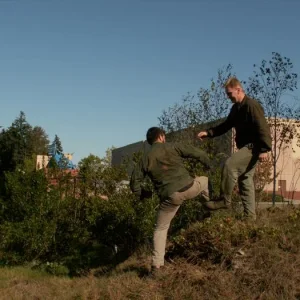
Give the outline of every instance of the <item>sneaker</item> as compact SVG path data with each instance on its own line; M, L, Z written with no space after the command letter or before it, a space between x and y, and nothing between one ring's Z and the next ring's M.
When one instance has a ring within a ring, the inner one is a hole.
M207 208L211 210L225 209L229 209L229 207L225 202L224 200L220 201L209 201L203 204L207 207L205 208Z
M152 266L151 265L151 269L149 273L149 277L154 279L154 278L158 277L157 276L160 272L160 267Z

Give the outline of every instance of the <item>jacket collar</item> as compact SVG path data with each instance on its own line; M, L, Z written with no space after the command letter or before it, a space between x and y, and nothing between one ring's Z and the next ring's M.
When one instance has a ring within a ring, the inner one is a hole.
M237 103L237 105L239 108L243 106L244 104L245 106L245 102L246 104L248 100L248 96L246 94L243 99L240 103Z

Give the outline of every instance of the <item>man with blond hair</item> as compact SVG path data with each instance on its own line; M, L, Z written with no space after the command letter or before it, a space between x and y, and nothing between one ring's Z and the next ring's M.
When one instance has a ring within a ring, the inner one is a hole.
M256 165L258 161L268 161L268 153L271 149L272 142L269 128L264 115L264 111L261 105L255 100L246 95L240 82L237 78L233 77L228 79L224 86L226 94L233 104L230 113L224 122L217 126L201 132L197 135L200 140L207 137L213 138L221 135L234 128L236 133L235 140L238 151L234 152L225 162L222 172L220 198L216 201L210 201L206 203L207 207L212 210L231 207L231 196L236 183L238 182L239 191L244 209L245 218L250 219L256 219L255 204L255 189L253 179Z

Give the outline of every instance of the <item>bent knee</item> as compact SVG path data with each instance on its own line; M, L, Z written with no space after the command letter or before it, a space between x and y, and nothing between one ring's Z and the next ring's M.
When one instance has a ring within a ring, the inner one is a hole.
M237 168L236 160L235 162L232 158L228 158L225 162L223 167L223 171L224 170L227 172L234 172Z
M201 190L205 190L208 189L208 184L209 186L208 181L209 183L208 177L204 176L197 176L195 179L195 181L199 183L201 187Z

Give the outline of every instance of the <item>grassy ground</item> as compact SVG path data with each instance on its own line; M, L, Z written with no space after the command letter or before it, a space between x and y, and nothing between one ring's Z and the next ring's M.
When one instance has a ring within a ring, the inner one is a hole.
M132 257L109 272L98 269L93 270L85 277L73 278L52 276L41 271L33 270L28 267L0 268L0 299L154 299L284 299L300 299L300 210L290 207L282 209L274 209L262 211L256 223L246 223L219 213L202 223L196 223L176 237L170 242L168 254L170 261L154 278L147 275L150 261L149 254L145 251Z

